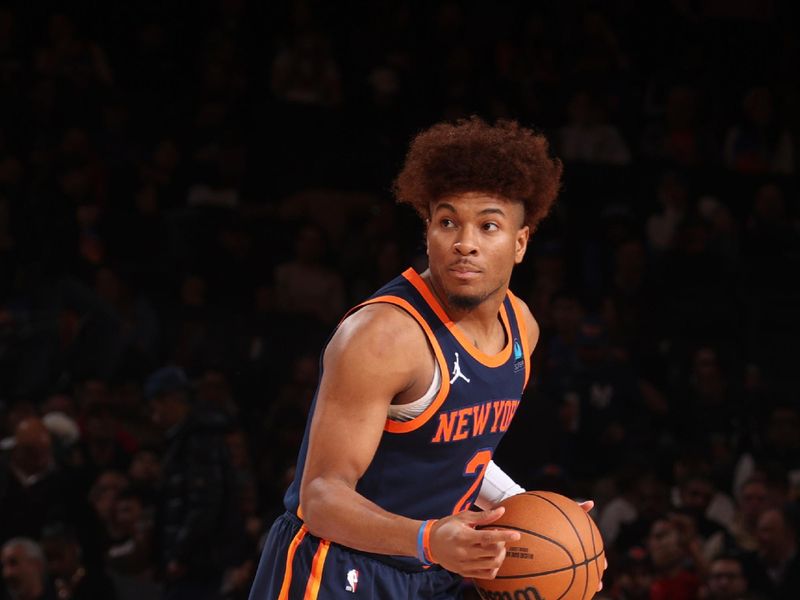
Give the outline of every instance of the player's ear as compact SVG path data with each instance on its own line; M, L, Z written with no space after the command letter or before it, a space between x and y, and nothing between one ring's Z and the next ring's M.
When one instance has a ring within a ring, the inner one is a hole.
M525 254L530 235L530 227L526 225L517 231L515 242L515 264L521 263Z
M429 257L429 251L427 235L429 228L431 223L430 218L426 218L425 221L425 230L424 243L427 257L428 255Z

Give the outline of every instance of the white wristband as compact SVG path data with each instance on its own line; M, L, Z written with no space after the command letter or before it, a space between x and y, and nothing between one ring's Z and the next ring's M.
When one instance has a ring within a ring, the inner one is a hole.
M480 509L487 510L495 506L503 500L507 498L526 491L512 479L498 466L492 460L487 465L478 497L475 503Z

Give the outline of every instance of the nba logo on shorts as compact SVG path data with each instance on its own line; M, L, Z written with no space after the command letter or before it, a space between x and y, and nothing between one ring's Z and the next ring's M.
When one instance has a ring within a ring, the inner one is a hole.
M345 588L347 592L355 593L357 588L359 572L355 568L347 572L347 580L348 584Z

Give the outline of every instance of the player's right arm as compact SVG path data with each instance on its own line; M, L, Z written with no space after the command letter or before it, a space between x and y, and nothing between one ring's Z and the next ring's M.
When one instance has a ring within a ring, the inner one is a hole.
M390 305L379 304L364 307L343 322L329 343L323 358L324 369L311 426L309 443L300 492L302 516L311 534L363 551L383 554L417 556L417 535L421 522L388 512L355 491L356 485L372 461L382 435L390 403L397 396L416 387L425 390L432 374L432 355L423 331L407 313ZM502 514L502 509L485 513L466 512L440 519L431 530L431 549L434 559L445 568L468 577L493 577L505 554L505 543L517 540L519 533L505 530L476 530L475 525L488 525Z

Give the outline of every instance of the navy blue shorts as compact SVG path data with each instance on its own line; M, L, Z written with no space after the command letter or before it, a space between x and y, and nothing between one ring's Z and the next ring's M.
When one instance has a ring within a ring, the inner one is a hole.
M316 537L310 534L300 520L290 513L286 513L275 521L268 536L250 594L249 600L349 600L354 598L387 600L402 599L455 600L461 598L462 578L437 566L424 570L404 569L402 563L390 564L383 560Z

